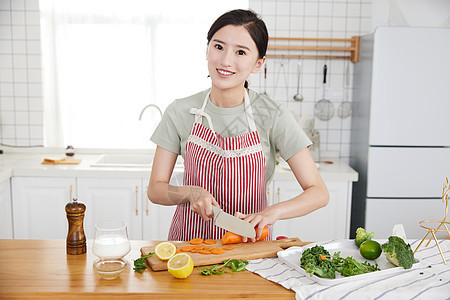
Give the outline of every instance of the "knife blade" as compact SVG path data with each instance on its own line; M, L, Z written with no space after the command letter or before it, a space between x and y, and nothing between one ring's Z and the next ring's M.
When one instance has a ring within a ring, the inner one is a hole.
M214 215L215 225L233 233L250 238L256 238L256 233L253 227L250 223L233 216L225 212L221 209L214 206L212 206L213 211Z

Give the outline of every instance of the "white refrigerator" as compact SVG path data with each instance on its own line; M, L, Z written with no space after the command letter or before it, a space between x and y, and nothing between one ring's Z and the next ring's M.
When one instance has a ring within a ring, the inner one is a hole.
M357 227L364 227L370 231L374 230L376 237L382 238L390 236L394 224L403 224L408 238L421 238L427 232L417 224L423 220L440 220L444 219L445 205L442 201L441 195L445 178L450 176L450 28L414 28L380 27L372 34L361 36L360 61L354 65L353 106L350 165L359 173L359 181L353 187L351 228L352 238Z

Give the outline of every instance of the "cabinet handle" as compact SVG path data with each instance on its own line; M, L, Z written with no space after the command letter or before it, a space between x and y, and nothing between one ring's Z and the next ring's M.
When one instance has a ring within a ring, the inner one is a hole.
M69 202L72 202L72 198L73 200L72 195L72 185L70 185L69 192Z
M280 201L280 187L278 187L277 190L277 203L281 202Z
M149 200L147 196L144 198L146 198L146 216L148 216L149 212L149 208L148 204ZM147 195L148 189L148 185L146 188L146 195Z
M138 186L136 186L135 200L136 216L138 216Z

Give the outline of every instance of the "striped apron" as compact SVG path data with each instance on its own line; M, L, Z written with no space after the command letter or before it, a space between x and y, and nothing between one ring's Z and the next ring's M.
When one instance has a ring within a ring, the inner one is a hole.
M249 126L250 132L236 137L224 137L215 131L210 116L204 110L209 99L209 91L205 98L201 109L193 108L189 111L195 115L195 120L187 141L184 162L184 172L183 185L199 186L211 193L224 211L233 215L237 212L248 214L256 213L264 210L267 206L265 175L265 159L258 133L257 133L249 98L248 93L245 91L245 110ZM186 241L194 238L213 239L220 239L226 230L215 226L213 219L205 221L196 213L190 210L190 203L184 203L177 206L170 229L168 239L173 240ZM210 128L208 128L202 124L202 117L206 117ZM267 239L271 239L271 229L269 235Z

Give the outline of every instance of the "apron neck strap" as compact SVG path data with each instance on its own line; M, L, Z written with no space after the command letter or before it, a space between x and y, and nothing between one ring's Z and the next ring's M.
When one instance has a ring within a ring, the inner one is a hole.
M210 129L214 132L215 132L212 122L211 117L205 112L205 108L210 96L211 90L209 90L203 102L203 104L201 108L200 109L196 108L191 108L189 112L195 115L195 123L201 123L202 119L202 117L206 117L209 124ZM245 90L244 97L244 107L249 127L250 131L251 132L252 132L256 131L256 127L255 123L252 109L249 97L247 90Z

